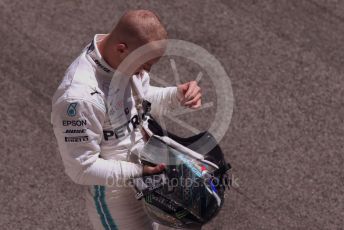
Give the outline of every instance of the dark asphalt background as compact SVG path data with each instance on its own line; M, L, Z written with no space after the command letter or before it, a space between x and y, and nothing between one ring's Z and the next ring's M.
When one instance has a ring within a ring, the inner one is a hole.
M344 64L344 2L339 0L276 0L170 1L85 1L38 1L0 0L0 25L1 37L0 86L1 154L0 177L1 184L0 207L0 229L91 229L84 206L82 187L71 182L64 172L50 123L51 98L61 79L66 68L92 38L95 33L107 33L125 10L142 8L154 10L160 15L171 37L193 42L203 47L218 58L231 78L235 101L233 117L228 131L221 144L232 164L236 187L232 189L221 214L204 229L344 229L344 176L343 171L344 119ZM191 117L200 123L208 119L205 114Z

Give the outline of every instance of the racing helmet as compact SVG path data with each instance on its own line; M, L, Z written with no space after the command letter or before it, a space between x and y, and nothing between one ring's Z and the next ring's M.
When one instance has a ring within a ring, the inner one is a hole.
M152 220L163 225L175 228L198 228L215 217L223 205L225 189L229 188L230 182L228 175L228 170L232 167L225 160L223 152L212 135L208 132L204 132L197 135L186 138L179 137L162 129L160 125L151 116L148 120L148 128L154 135L151 136L139 155L139 159L142 164L153 166L162 162L167 166L162 174L145 176L140 178L136 178L132 181L136 190L136 199L143 200L145 210ZM206 144L214 147L209 152L202 146Z

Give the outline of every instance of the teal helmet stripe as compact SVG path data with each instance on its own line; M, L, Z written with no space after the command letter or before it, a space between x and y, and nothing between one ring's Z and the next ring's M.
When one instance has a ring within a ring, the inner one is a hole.
M94 187L95 190L94 199L97 211L100 217L102 225L103 225L104 229L109 230L118 230L118 228L113 219L105 201L105 188L106 187L97 185L95 186Z

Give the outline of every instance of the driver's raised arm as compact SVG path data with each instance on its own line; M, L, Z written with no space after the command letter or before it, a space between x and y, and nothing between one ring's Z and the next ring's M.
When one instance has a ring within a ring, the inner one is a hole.
M145 87L146 91L144 92L145 96L146 99L152 103L151 112L152 115L157 117L163 115L165 115L167 112L180 106L180 95L178 95L178 92L177 87L158 87L150 85L150 79L148 73L145 73L144 77L143 78L143 84Z
M201 89L199 86L197 81L192 81L180 84L176 87L156 87L150 85L150 78L147 72L143 77L143 85L146 85L146 90L144 93L146 99L152 103L151 112L153 116L157 116L165 115L169 111L176 108L181 105L188 108L193 109L197 109L201 107L202 103L202 98Z

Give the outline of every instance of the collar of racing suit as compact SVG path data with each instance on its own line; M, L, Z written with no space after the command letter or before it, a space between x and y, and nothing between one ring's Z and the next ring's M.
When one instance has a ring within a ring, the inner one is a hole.
M92 59L94 65L96 69L100 70L102 72L107 75L111 75L112 76L114 74L115 70L104 60L99 51L97 44L99 42L103 39L106 34L96 34L94 37L94 38L90 44L86 47L86 56L91 59Z
M97 43L101 41L107 34L96 34L94 37L94 38L90 44L86 47L86 53L87 57L91 59L94 62L92 62L96 69L100 70L105 74L112 75L114 74L116 70L111 67L103 58L100 53L98 48ZM146 71L142 70L138 75L132 75L142 79L145 74L147 74Z

